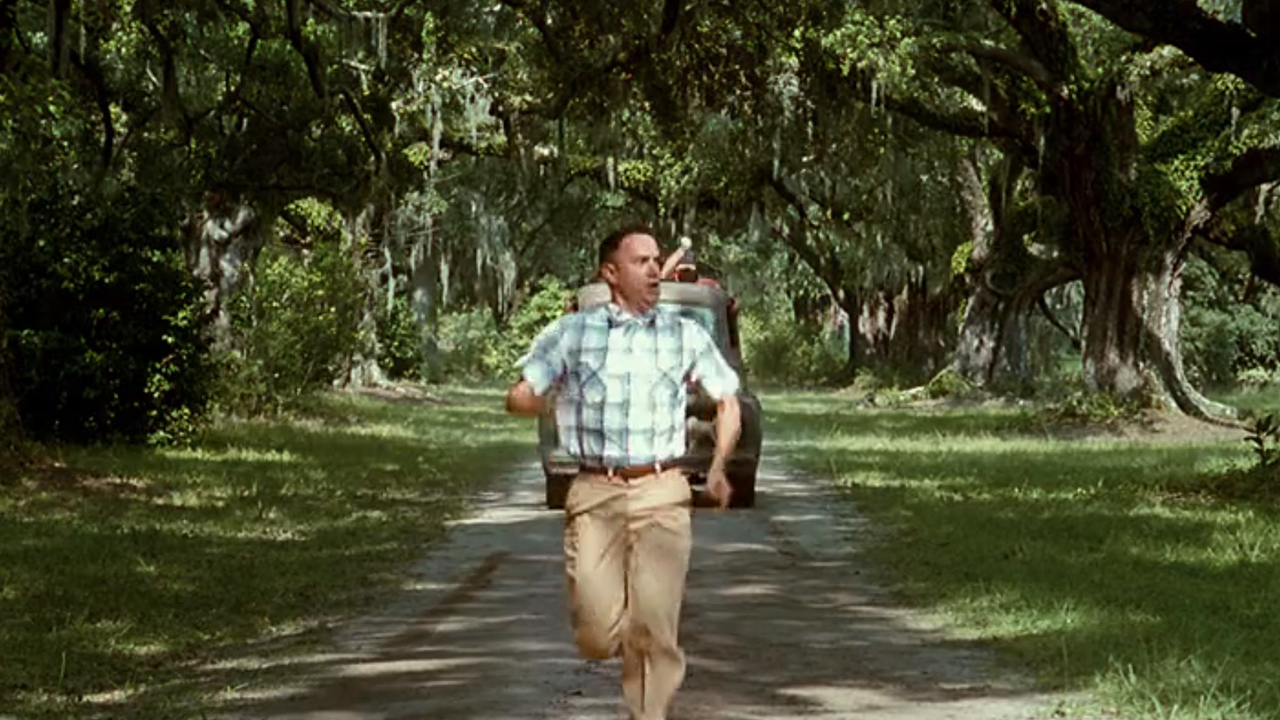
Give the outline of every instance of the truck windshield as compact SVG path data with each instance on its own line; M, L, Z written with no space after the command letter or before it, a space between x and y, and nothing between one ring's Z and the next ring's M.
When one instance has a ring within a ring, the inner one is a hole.
M717 325L717 314L712 308L671 303L663 305L682 317L695 321L700 325L714 338L718 341L720 340L720 329Z

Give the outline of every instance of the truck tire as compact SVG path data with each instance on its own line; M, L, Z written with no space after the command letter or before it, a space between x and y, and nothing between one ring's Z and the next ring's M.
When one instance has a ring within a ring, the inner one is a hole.
M547 475L545 483L545 504L548 509L560 510L564 509L570 485L573 479L573 475L558 475Z
M729 508L751 508L755 506L756 473L756 468L752 467L749 471L743 470L728 477L732 491L729 504Z

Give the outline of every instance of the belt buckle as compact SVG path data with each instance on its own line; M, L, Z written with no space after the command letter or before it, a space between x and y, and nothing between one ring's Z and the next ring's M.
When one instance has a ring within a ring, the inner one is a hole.
M623 477L624 480L633 481L649 476L651 474L655 475L660 474L663 470L663 464L660 460L650 463L642 463L630 466L633 470L638 473L629 478ZM642 467L646 472L638 472ZM650 469L652 469L652 473L647 472Z

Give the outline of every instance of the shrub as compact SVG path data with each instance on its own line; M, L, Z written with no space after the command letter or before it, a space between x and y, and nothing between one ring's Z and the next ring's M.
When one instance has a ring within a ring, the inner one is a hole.
M810 323L796 323L780 311L764 310L760 315L744 314L740 319L740 333L742 338L744 362L752 376L762 382L796 386L810 386L830 384L837 381L844 369L846 349L840 339L824 332L821 327Z
M513 380L517 372L516 363L529 349L537 334L558 317L562 316L571 297L571 292L563 282L552 276L539 282L535 289L511 316L504 332L496 334L483 359L487 376Z
M102 195L80 193L65 185L50 185L26 207L24 224L10 223L0 229L0 270L10 299L4 341L10 360L8 378L23 429L34 439L79 442L169 440L190 433L205 410L211 392L209 350L204 335L206 321L199 284L186 269L180 250L179 221L159 199L135 188Z
M365 284L359 270L341 243L318 243L309 254L290 253L275 243L267 246L257 260L250 286L231 301L235 349L223 357L223 388L219 396L228 409L253 413L274 412L341 378L353 356L363 349L359 325L363 313Z
M1266 414L1253 422L1245 439L1252 445L1257 459L1257 467L1261 469L1272 470L1280 467L1280 417L1275 414Z
M1250 389L1259 389L1275 385L1280 385L1280 368L1251 367L1240 371L1236 377L1236 382L1242 387Z
M487 360L492 348L501 343L501 337L488 310L478 309L462 312L450 313L441 318L440 333L440 345L443 369L442 374L450 380L473 381L488 378L489 370Z
M936 374L926 385L926 393L931 398L962 398L970 396L974 390L973 385L961 375L948 368Z
M389 377L396 379L421 377L425 358L421 338L408 301L403 295L398 295L389 307L385 302L380 304L375 317L379 350L378 359L380 365Z
M1141 420L1145 405L1142 400L1135 398L1120 398L1110 393L1087 391L1078 391L1045 406L1038 414L1042 421L1050 423L1093 425L1113 425Z

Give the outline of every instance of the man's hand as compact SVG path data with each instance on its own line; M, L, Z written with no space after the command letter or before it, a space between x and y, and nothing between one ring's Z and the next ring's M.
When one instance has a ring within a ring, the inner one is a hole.
M721 509L727 508L731 498L732 490L723 466L713 464L707 474L706 492L718 504Z
M740 405L736 395L728 395L718 401L715 432L717 437L714 455L707 476L706 493L718 502L722 509L728 507L732 490L725 471L726 458L730 456L739 439L740 431Z
M508 413L521 416L535 417L546 410L547 404L546 397L535 395L531 384L526 380L521 380L509 388L506 399L506 409Z

